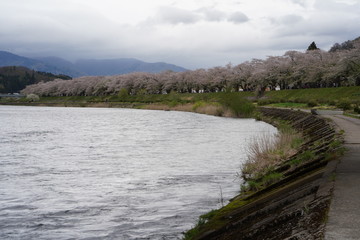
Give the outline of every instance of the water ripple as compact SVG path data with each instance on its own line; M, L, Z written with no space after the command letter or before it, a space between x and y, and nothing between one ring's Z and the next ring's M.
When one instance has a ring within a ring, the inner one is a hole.
M262 132L276 132L274 128L267 124L250 119L229 119L188 113L118 109L23 107L0 106L0 131L3 135L0 139L0 239L142 239L160 240L181 239L183 232L193 226L199 216L210 210L221 206L221 196L226 200L234 196L239 190L239 182L234 182L234 178L246 156L246 147L252 138Z

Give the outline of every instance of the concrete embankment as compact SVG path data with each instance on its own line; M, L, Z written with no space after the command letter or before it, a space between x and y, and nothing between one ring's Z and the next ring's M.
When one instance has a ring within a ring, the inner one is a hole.
M229 205L234 205L229 212L225 208L219 210L217 214L209 219L204 225L199 227L198 232L192 239L201 239L205 240L218 239L228 240L237 239L320 239L324 238L324 232L334 184L334 172L338 161L338 157L336 149L341 147L332 123L320 117L307 113L282 109L274 109L262 108L261 112L266 116L289 121L293 128L302 133L307 139L298 153L276 167L274 171L281 173L284 178L261 190L256 192L238 195Z

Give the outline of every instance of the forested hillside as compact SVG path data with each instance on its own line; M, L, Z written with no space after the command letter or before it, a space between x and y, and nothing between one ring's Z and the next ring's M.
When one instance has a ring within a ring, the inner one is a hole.
M168 93L172 91L182 93L232 91L256 91L260 92L277 88L284 89L315 88L325 87L360 86L360 38L357 39L340 44L336 43L329 51L324 51L316 47L315 43L311 44L306 52L288 51L282 56L271 56L264 60L260 59L255 59L236 65L229 64L225 66L182 72L175 72L169 71L158 73L133 73L115 76L97 77L83 77L74 79L70 81L57 80L52 82L40 83L26 87L24 94L34 93L43 96L96 96L118 94L120 90L125 91L132 95L143 94L157 94Z
M23 89L28 85L37 83L42 82L46 82L51 81L55 79L61 79L68 80L72 78L65 75L55 75L51 73L42 72L36 71L23 67L12 66L10 67L0 67L0 93L13 93L18 92Z

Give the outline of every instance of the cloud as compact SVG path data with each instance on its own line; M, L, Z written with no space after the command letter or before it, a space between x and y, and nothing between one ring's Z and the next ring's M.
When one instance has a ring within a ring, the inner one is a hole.
M202 8L198 10L198 12L203 14L203 16L204 20L209 21L218 22L224 20L226 17L226 13L222 11L218 10L214 8L210 8L209 7L205 8Z
M278 37L285 36L293 36L306 35L321 39L321 37L336 36L348 37L350 38L359 33L357 24L360 20L360 15L356 12L360 10L360 4L358 5L359 9L354 9L350 6L346 6L335 2L323 2L319 1L316 6L316 10L314 11L305 18L297 15L287 15L276 20L277 27L275 32Z
M250 20L244 13L238 11L229 13L215 9L214 7L206 7L195 10L188 10L175 7L171 6L163 6L158 9L156 16L147 20L149 24L158 23L163 24L163 23L175 25L180 24L194 24L200 21L211 22L219 22L226 21L234 23L244 23Z
M349 5L355 5L359 2L356 0L335 0L335 2L348 4Z
M280 18L280 22L283 24L292 25L296 24L305 20L303 17L295 14L289 14L291 15L286 15Z
M1 13L0 18L0 50L7 50L24 56L46 56L53 55L74 60L78 58L102 58L133 57L148 61L165 61L191 68L218 66L231 62L235 64L257 57L265 57L269 55L282 55L287 49L303 50L314 40L322 50L336 42L341 42L358 37L360 33L357 24L360 20L360 2L353 0L279 0L270 1L258 0L247 1L243 0L174 0L170 1L162 0L134 0L127 2L115 0L79 0L75 1L69 0L0 0Z
M175 24L173 25L180 24L192 24L197 22L200 20L200 16L194 12L192 11L187 10L169 6L164 6L159 8L156 18L157 19L161 22L164 23Z
M240 12L235 12L233 13L229 16L228 21L235 23L244 23L248 21L249 21L249 19L244 13Z
M312 5L314 0L289 0L292 2L304 8L308 7Z

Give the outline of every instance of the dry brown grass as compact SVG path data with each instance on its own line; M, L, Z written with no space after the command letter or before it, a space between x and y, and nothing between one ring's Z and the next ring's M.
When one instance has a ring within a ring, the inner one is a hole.
M219 116L223 116L224 114L224 110L222 106L206 104L207 105L203 105L195 109L194 111L198 113L210 115Z
M191 103L187 104L180 104L170 108L172 110L178 111L182 111L191 112L192 110L193 104Z
M160 110L171 111L169 110L176 111L181 111L192 112L192 110L193 104L189 103L190 104L181 104L174 106L170 106L166 104L162 104L152 103L154 104L150 104L142 105L141 107L142 109L155 110Z
M223 106L218 104L214 104L206 103L199 105L201 106L195 106L197 105L193 103L190 103L186 104L181 104L174 106L170 106L166 104L150 104L144 105L140 108L154 110L165 110L170 111L168 110L177 111L195 112L197 113L210 115L219 116L230 117L234 117L234 114Z
M169 110L171 109L168 105L164 104L145 104L147 105L142 105L141 107L142 109L155 110Z
M103 102L97 102L99 103L84 104L84 105L92 107L102 108L106 108L109 107L109 103Z
M280 131L277 135L273 135L265 134L258 138L254 139L249 148L248 149L248 157L247 161L243 164L242 169L242 177L246 180L256 178L265 174L269 171L276 165L288 159L296 153L302 141L302 135L293 131Z

